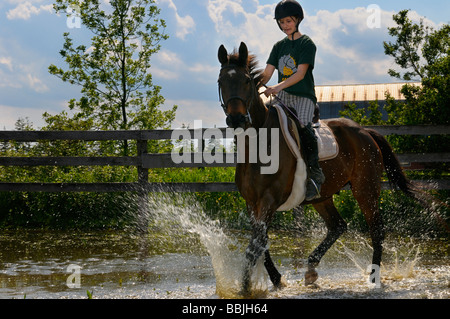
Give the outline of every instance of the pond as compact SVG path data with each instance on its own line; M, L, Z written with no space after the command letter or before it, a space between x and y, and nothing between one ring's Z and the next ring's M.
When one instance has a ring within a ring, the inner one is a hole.
M218 295L216 289L216 274L211 257L194 236L183 236L170 243L160 236L135 237L120 233L106 232L69 234L57 232L28 231L24 232L3 232L0 238L0 298L87 298L87 291L95 298L207 298L232 297L232 295ZM382 289L370 288L364 268L371 255L370 248L362 236L357 242L352 236L347 236L329 251L318 268L319 278L316 286L304 287L303 280L305 266L303 262L318 241L297 238L288 232L271 237L271 248L275 262L287 281L287 287L280 291L271 291L271 285L261 269L259 273L267 298L450 298L450 261L448 257L448 243L443 240L400 240L393 238L386 243L385 261L381 270ZM243 245L247 235L233 232L232 236L239 236ZM220 261L226 264L232 262L228 257ZM78 286L74 277L79 270ZM230 250L235 252L237 259L242 251ZM235 267L229 264L225 267ZM160 246L167 245L168 249Z
M240 283L244 251L250 237L248 232L223 229L219 222L209 219L196 204L176 203L169 204L158 201L149 205L151 216L148 231L141 234L133 230L93 232L23 231L1 231L0 236L0 299L76 299L87 298L110 299L114 298L129 299L203 299L236 298ZM419 298L450 299L450 266L448 239L414 239L398 237L391 234L386 239L381 270L381 287L377 288L368 282L367 268L372 256L370 241L365 235L350 232L344 235L328 252L317 269L319 276L316 285L305 287L303 280L306 269L305 261L324 236L324 231L319 229L314 234L270 231L270 248L272 256L287 285L283 290L274 291L261 262L257 266L253 277L255 297L266 298L297 298L301 299L320 298Z

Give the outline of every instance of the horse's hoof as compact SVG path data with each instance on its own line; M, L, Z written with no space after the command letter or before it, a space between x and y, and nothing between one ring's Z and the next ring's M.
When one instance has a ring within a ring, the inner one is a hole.
M238 293L238 298L246 299L250 299L252 294L251 289L250 291L250 287L242 287L242 288Z
M281 290L286 287L287 287L287 282L285 278L286 277L281 277L279 283L275 285L274 286L274 290Z
M313 269L309 269L305 274L305 285L307 286L312 285L317 281L318 277L318 273Z
M251 299L251 293L248 291L244 291L242 290L238 293L237 298L240 299Z

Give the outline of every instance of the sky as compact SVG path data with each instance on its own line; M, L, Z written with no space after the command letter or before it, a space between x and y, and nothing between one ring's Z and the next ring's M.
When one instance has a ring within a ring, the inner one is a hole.
M168 23L165 32L170 38L162 42L161 50L153 56L150 71L154 84L162 87L161 93L166 100L161 109L167 109L178 104L177 116L172 126L176 128L185 125L193 127L194 120L201 120L204 127L225 127L225 117L218 101L217 79L220 66L216 55L221 43L230 51L238 47L241 41L245 42L251 52L257 56L260 68L264 68L273 44L284 37L273 18L277 0L155 0L161 11L160 17ZM0 5L0 129L13 130L18 119L28 117L36 129L44 126L43 113L57 114L64 110L69 111L68 100L80 97L80 87L63 82L58 78L48 73L48 66L52 64L67 70L66 65L59 55L63 45L63 33L68 32L78 41L75 45L83 44L89 47L91 34L84 26L69 28L66 15L54 13L51 0L1 0ZM387 28L395 25L391 16L402 9L411 9L410 17L416 22L423 16L425 23L435 28L449 23L450 0L421 1L417 0L347 0L300 0L305 12L305 18L300 27L300 32L311 37L318 49L314 74L317 85L389 83L397 81L387 74L388 69L396 67L393 59L384 54L383 41L391 41ZM275 84L275 75L269 84Z

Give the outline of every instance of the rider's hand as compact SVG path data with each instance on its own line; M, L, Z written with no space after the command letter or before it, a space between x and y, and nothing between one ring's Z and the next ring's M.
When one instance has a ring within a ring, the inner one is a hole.
M278 85L273 86L267 87L266 91L264 91L265 96L268 97L272 95L277 95L281 90Z

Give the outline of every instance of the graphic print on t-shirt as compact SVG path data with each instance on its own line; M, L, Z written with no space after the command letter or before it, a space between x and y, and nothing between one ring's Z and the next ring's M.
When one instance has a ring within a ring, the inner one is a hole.
M279 65L278 69L280 73L282 73L285 78L283 78L283 81L293 74L297 72L297 65L295 60L288 54L289 55L282 56L279 61Z

